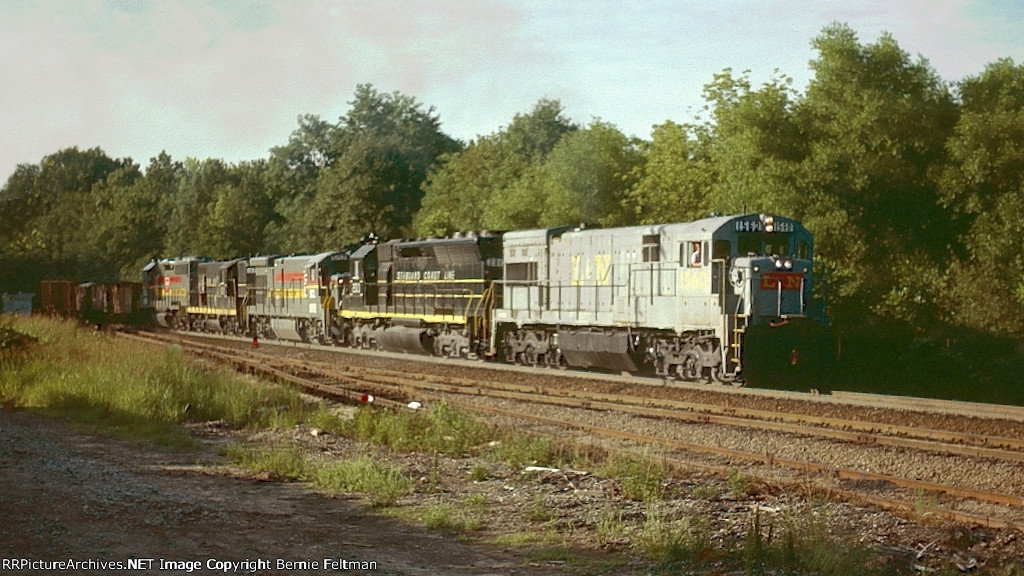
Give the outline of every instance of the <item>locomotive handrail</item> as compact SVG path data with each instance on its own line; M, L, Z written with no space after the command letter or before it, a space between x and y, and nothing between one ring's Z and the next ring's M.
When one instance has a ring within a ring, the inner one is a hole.
M806 279L805 277L801 276L800 297L799 296L800 302L800 308L801 314L805 313L806 311L805 307L804 294Z
M572 289L576 292L575 308L573 312L579 320L583 314L592 314L596 315L600 312L598 298L601 288L607 288L613 297L617 289L627 288L629 284L603 284L574 281L570 282L542 280L502 280L493 280L492 284L508 288L503 306L510 308L514 306L517 289L526 289L526 295L525 310L530 313L543 311L545 301L550 305L551 297L549 293L545 298L544 288L548 291L554 289L556 295L554 301L561 310L564 302L562 291L567 288ZM583 310L581 304L583 289L594 288L594 310ZM532 288L536 288L538 292L537 297L539 301L535 306L533 298Z
M781 308L782 300L782 295L783 283L781 279L776 279L777 289L776 287L777 295L777 311L776 316L782 316Z

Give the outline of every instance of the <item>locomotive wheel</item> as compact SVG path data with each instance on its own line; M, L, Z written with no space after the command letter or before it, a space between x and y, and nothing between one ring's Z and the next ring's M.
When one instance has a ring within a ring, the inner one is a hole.
M700 370L701 370L698 358L695 354L689 354L684 358L682 363L676 366L677 374L683 381L696 381L700 379Z
M559 349L553 347L545 356L545 360L548 367L563 370L569 368Z
M522 364L528 366L536 366L538 361L538 355L535 348L532 344L528 344L523 352L521 356Z

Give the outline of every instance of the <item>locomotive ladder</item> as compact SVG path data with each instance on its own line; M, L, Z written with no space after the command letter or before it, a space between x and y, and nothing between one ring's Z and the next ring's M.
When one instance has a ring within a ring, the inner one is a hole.
M481 342L485 343L489 342L489 334L491 315L495 299L495 283L492 281L478 298L477 296L475 306L472 302L467 305L467 324L472 323L472 325L466 327L472 330L470 337L477 336Z
M727 308L727 261L723 259L713 261L721 267L719 275L720 281L719 291L720 297L720 307L723 319L723 336L726 340L723 344L724 364L722 370L726 373L730 372L728 363L739 365L742 346L743 335L746 329L748 314L742 313L744 299L742 295L738 295L736 307L733 314L729 314Z

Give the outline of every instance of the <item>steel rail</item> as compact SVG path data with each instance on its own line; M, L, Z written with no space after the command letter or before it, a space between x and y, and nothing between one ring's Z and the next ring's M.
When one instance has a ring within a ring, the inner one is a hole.
M778 465L795 471L834 477L845 480L886 482L898 487L944 494L957 498L974 500L1007 506L1024 507L1024 497L982 491L847 469L830 467L808 462L776 458L772 456L673 440L586 424L568 422L564 420L479 405L449 398L442 394L430 395L430 399L441 400L474 412L526 420L550 426L575 429L592 435L647 444L655 444L688 452L756 462L772 467ZM236 351L225 352L212 350L210 346L196 346L204 353L242 367L259 371L275 378L322 393L352 399L361 397L362 393L296 376L288 372L267 366L254 365L259 359L248 361L238 356ZM1024 524L1016 521L962 512L938 507L929 510L942 517L959 522L979 524L990 527L1024 529ZM904 501L850 490L830 488L833 492L855 500L864 501L892 509L908 510L908 504ZM680 460L673 460L678 466L699 466L708 470L725 473L726 469ZM379 398L374 403L397 408L407 406L404 402ZM756 476L761 482L776 483L772 479ZM364 383L353 377L345 377L351 382Z
M798 414L791 414L665 399L647 398L596 392L585 392L503 383L487 382L488 389L560 398L575 398L582 402L589 401L601 409L636 412L622 406L641 407L660 417L742 427L762 428L791 433L830 437L845 441L898 446L978 457L988 457L1013 461L1024 461L1024 439L992 436L943 430ZM480 387L480 382L445 377L444 381L451 385L471 388ZM395 377L382 370L360 369L361 373L369 371L386 378ZM529 398L510 396L520 400Z
M633 397L595 392L584 393L533 386L490 382L485 384L491 397L534 402L541 396L549 404L611 411L697 423L706 423L825 438L847 442L895 447L972 457L982 457L1015 462L1024 462L1024 452L1005 448L1024 449L1024 440L860 421L709 405L682 401ZM345 368L321 362L274 358L275 363L292 366L302 371L315 371L323 376L334 378L356 378L364 384L367 372L385 380L375 383L386 386L412 386L416 388L460 394L481 394L481 382L457 378L443 377L436 383L425 380L410 380L391 371L360 368L358 376L346 376L338 372ZM209 344L189 343L217 351L223 348ZM252 352L239 352L248 355Z

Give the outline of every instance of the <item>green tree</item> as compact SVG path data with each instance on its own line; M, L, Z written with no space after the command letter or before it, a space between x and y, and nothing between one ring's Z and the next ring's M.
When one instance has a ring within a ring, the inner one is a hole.
M541 99L528 114L517 114L509 125L496 133L479 138L460 152L442 157L436 169L431 172L424 188L423 206L415 220L415 230L420 234L446 235L456 231L486 228L504 229L517 219L509 211L531 208L512 205L507 199L531 167L542 162L563 136L579 129L563 113L563 108L558 100Z
M75 146L60 151L43 159L40 172L35 181L35 193L41 204L41 211L33 222L43 237L44 257L51 261L76 266L83 248L92 244L90 237L98 207L97 200L93 193L93 187L121 168L132 164L130 159L116 160L109 157L99 148L81 151Z
M720 73L704 90L705 99L713 105L713 123L701 130L711 135L704 138L707 156L714 167L715 179L708 202L712 210L724 213L739 213L745 205L751 211L783 212L802 219L805 203L797 181L800 174L800 164L807 156L807 143L796 115L800 103L791 87L791 78L777 75L754 91L747 73L735 78L728 69Z
M197 160L191 157L183 161L177 188L172 195L166 197L165 213L168 219L168 230L164 252L167 256L205 256L214 257L217 247L211 223L211 210L218 195L217 189L229 181L229 166L220 159Z
M167 235L164 252L168 255L194 255L225 259L259 253L264 243L264 231L273 217L273 203L268 190L268 163L264 161L244 162L232 166L218 159L197 160L188 158L180 168L176 189L165 197L165 212L168 216Z
M96 245L95 227L103 213L103 200L94 189L120 170L130 171L133 165L131 159L111 159L99 147L84 151L71 147L46 156L37 168L20 167L4 187L4 203L20 215L12 212L13 225L4 250L5 266L12 268L20 288L32 291L42 278L103 279L117 276L110 268L110 261Z
M426 110L413 98L400 93L382 94L369 85L360 85L348 113L341 118L329 137L328 165L319 171L313 197L297 210L302 212L307 247L315 249L338 249L354 242L370 231L387 238L410 233L413 216L420 208L423 195L422 186L429 170L443 154L452 153L460 149L460 144L441 132L439 119L432 108Z
M651 141L642 146L644 161L636 167L634 176L637 181L635 187L627 192L626 208L636 222L646 224L687 221L707 216L710 209L708 195L717 178L713 163L708 154L707 131L696 127L683 125L668 121L654 128Z
M303 245L308 234L306 227L306 208L316 195L318 181L321 171L332 165L335 159L335 149L332 145L333 140L340 136L338 128L314 115L303 115L298 118L299 127L290 135L288 145L272 148L266 173L267 193L275 208L267 227L264 248L271 252L301 252L307 250Z
M421 208L414 217L413 228L418 236L447 236L454 232L483 228L484 209L494 190L507 188L506 183L502 182L499 168L503 161L501 148L493 138L484 137L469 144L464 151L440 156L437 164L429 173L425 184Z
M628 138L612 125L595 120L586 129L574 131L563 136L543 160L534 163L518 181L504 194L491 202L489 216L494 227L506 229L554 226L569 224L592 223L603 225L631 224L634 218L625 211L626 194L632 188L642 156L637 142Z
M96 281L111 281L121 279L137 281L139 276L138 264L142 252L155 253L163 242L161 230L153 230L157 225L159 198L148 195L144 182L144 176L136 164L112 172L105 180L94 187L97 209L93 218L92 241L88 247L95 260L103 259L109 263L105 276L89 275L89 279Z
M273 205L268 189L266 160L240 163L229 168L225 180L215 186L213 199L209 206L209 222L210 234L208 254L220 258L230 258L258 254L263 244L265 228L273 218Z
M0 214L3 214L3 224L0 228L0 292L30 292L34 291L29 274L32 261L31 253L41 253L42 247L39 231L32 226L33 221L40 211L41 203L36 195L35 182L41 169L37 164L19 164L0 190Z
M948 281L951 314L959 323L996 333L1024 335L1024 271L1024 228L1020 216L1024 211L1024 69L1007 58L988 65L983 73L963 80L959 86L961 114L948 144L950 161L942 177L942 200L960 220L962 233L954 251L955 260Z
M937 176L946 159L945 144L956 118L956 108L948 89L922 57L915 61L887 34L871 44L861 45L852 30L842 24L828 27L813 43L820 56L810 64L815 73L801 107L801 125L810 145L804 171L804 189L821 191L828 196L827 213L832 225L818 230L823 256L835 269L834 279L840 294L847 298L854 310L869 306L880 313L922 320L937 309L936 302L922 299L914 312L886 308L887 294L907 288L896 273L904 257L918 250L938 262L956 234L947 212L939 203ZM933 286L915 286L912 293L935 294ZM939 274L921 273L914 278L938 278Z

